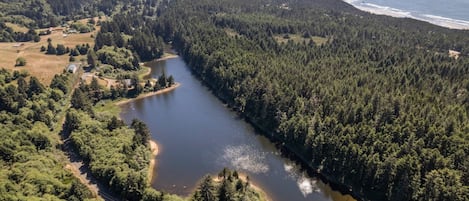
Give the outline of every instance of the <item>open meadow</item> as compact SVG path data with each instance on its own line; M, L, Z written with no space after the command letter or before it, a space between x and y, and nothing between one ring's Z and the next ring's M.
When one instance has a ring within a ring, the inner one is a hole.
M70 34L64 35L62 27L52 27L53 30L51 34L42 36L40 42L10 42L8 43L4 42L0 43L0 68L5 68L11 70L19 70L17 71L27 70L32 76L36 76L43 84L49 84L55 74L61 73L69 63L69 55L65 54L60 56L52 55L46 55L45 52L40 52L41 46L47 47L48 43L46 39L50 38L53 45L62 44L66 47L73 48L77 45L88 43L92 48L94 45L94 39L91 35L95 36L100 27L94 27L97 29L89 33L79 34ZM15 66L16 59L20 57L26 58L26 66ZM86 59L86 55L76 57L76 62L80 62L81 59Z

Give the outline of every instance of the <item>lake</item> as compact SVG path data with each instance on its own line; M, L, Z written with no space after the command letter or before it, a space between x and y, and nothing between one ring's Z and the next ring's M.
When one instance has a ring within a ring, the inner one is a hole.
M160 147L160 152L158 156L152 186L159 190L184 196L188 196L194 189L203 176L216 173L227 167L248 175L252 183L264 189L267 194L276 201L300 200L331 201L355 201L350 195L344 195L337 191L332 190L330 186L318 179L310 176L292 161L282 156L275 146L267 139L257 133L253 127L228 108L207 89L192 73L180 57L163 61L153 62L149 64L152 68L151 77L158 77L164 70L167 75L173 75L175 80L182 85L171 92L138 100L122 105L121 117L128 123L134 118L138 118L146 123L151 131L153 139L157 141Z

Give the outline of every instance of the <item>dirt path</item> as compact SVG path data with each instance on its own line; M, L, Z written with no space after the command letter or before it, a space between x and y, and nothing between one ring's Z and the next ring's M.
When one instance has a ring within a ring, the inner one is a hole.
M78 151L74 149L69 139L66 139L63 146L63 149L67 155L67 160L68 158L67 164L65 168L71 171L74 176L80 180L80 182L87 186L90 191L100 199L107 201L117 201L122 200L116 195L110 191L108 187L97 180L92 174L89 168L83 161L77 153Z
M82 183L99 199L107 201L117 201L122 200L112 192L110 190L107 186L98 181L92 174L89 167L83 162L82 158L78 155L78 151L74 149L69 137L70 133L66 133L62 130L60 134L61 138L62 145L62 149L66 156L65 161L66 164L65 167L67 169ZM77 80L67 98L69 103L72 95L74 91L79 85L79 80ZM60 121L62 128L65 121L65 114ZM81 70L77 73L83 73ZM70 106L70 103L67 107L67 110ZM79 74L77 78L81 77Z
M125 99L114 104L118 105L121 105L137 100L148 97L165 93L172 91L181 85L180 83L176 82L175 84L169 87L152 92L144 93L135 98Z

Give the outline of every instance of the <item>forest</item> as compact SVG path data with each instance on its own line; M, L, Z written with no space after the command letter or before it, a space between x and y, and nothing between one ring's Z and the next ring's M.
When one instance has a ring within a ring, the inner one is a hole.
M280 1L254 0L227 1L204 0L200 1L174 0L160 5L154 32L173 44L195 73L221 98L274 141L334 183L343 184L364 200L469 200L469 118L469 32L444 28L410 19L400 19L368 14L354 9L340 1L308 1L304 0ZM455 58L448 55L449 50L459 51L462 56Z
M9 22L21 25L31 29L34 28L47 28L61 25L65 21L74 20L102 15L111 15L112 13L120 11L119 9L124 4L130 5L130 0L99 0L95 1L91 0L82 0L78 1L74 0L17 0L13 1L9 0L0 0L0 22ZM143 4L140 0L138 1L134 1L134 4Z
M102 23L94 47L80 46L69 51L74 54L87 54L90 61L112 64L119 68L133 71L139 69L139 62L152 60L163 55L164 42L172 44L200 79L212 89L214 93L281 147L294 155L331 182L342 185L363 200L469 200L469 31L452 30L410 19L400 19L364 13L338 0L237 0L212 0L132 1L122 0L78 1L23 0L15 2L0 1L0 40L5 41L26 41L38 39L34 33L14 33L3 22L17 23L31 29L58 25L63 21L104 14L112 15L111 20ZM149 135L147 126L137 119L127 126L117 118L98 113L93 107L101 100L135 96L144 91L156 90L169 86L174 80L162 76L156 85L142 87L136 77L130 77L134 86L126 86L105 90L94 81L90 85L82 84L74 91L71 87L77 80L68 74L57 75L48 87L24 72L0 70L0 134L3 139L0 143L0 200L50 199L75 200L92 199L96 197L68 171L63 168L63 154L58 145L61 131L67 133L79 153L87 162L93 174L124 198L131 200L178 200L183 199L149 188L145 175L150 152L146 143ZM256 199L257 193L244 190L247 184L237 178L236 174L225 170L219 177L221 183L214 182L211 177L205 177L190 199L197 200L244 200L246 195ZM461 57L455 58L448 55L449 50L460 52ZM60 121L64 115L66 120L63 129ZM50 46L51 53L59 48ZM67 110L70 99L72 108Z
M60 114L63 110L64 96L63 91L55 87L45 87L34 77L26 78L27 74L16 71L12 74L3 68L0 72L0 135L2 139L0 143L0 200L38 200L42 199L53 200L77 200L92 199L96 197L77 179L69 171L65 169L62 162L65 157L57 147L59 137L55 129ZM66 87L73 81L72 77L64 74L60 79ZM63 88L64 92L69 89Z

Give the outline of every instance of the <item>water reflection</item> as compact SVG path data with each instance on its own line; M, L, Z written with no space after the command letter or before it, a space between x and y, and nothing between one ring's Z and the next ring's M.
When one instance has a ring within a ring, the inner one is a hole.
M226 147L222 156L224 162L229 164L235 169L241 171L246 171L252 173L265 173L269 171L269 167L266 161L266 154L261 152L257 149L253 148L252 146L246 145L242 145L238 146L228 146Z
M247 174L252 182L259 186L276 201L353 201L352 197L333 190L321 181L309 176L300 168L287 158L283 157L275 146L266 138L256 133L255 129L227 108L205 87L192 74L181 58L152 63L152 71L150 75L154 78L159 76L164 70L167 75L173 75L175 80L182 85L170 93L150 97L132 102L123 106L122 118L128 122L137 117L147 123L153 137L164 148L157 157L157 167L154 171L156 176L152 181L152 186L156 189L185 196L189 195L196 186L197 182L207 174L215 174L225 167L236 169L240 172Z

